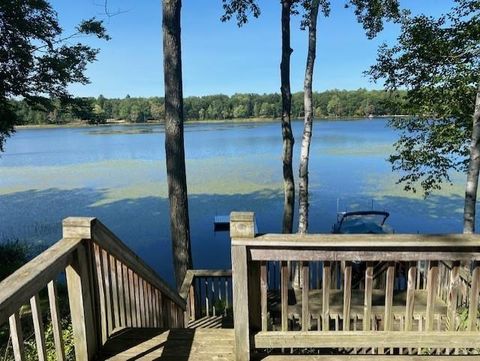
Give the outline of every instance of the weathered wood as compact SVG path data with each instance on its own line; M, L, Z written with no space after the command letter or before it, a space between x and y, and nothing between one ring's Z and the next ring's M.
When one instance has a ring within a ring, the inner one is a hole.
M124 288L125 288L123 273L122 266L121 262L117 260L116 263L117 280L118 290L119 312L119 326L124 327L128 326L127 325L126 319L125 304L125 292Z
M113 315L112 319L113 323L113 329L120 327L120 317L119 304L118 291L117 280L116 259L111 255L109 256L110 264L110 269L109 267L110 273L111 287L112 293L111 291L112 301L112 311Z
M58 303L58 297L56 285L55 281L50 281L48 284L48 294L52 325L55 346L56 360L61 361L65 361L65 353L62 333L61 320Z
M479 304L479 293L480 271L480 262L474 262L473 264L471 286L470 292L469 309L468 321L467 330L472 331L478 330L477 329L478 310Z
M230 236L232 239L245 238L251 238L255 237L255 218L253 212L231 212L230 217Z
M281 262L281 276L280 274L281 282L280 290L281 294L281 327L282 331L288 331L288 288L289 274L289 270L287 262Z
M113 322L113 306L112 289L110 279L110 268L109 255L105 249L101 249L102 268L102 272L104 280L105 292L105 298L106 314L107 336L110 336L114 329Z
M371 328L371 317L372 299L373 277L373 265L371 262L367 262L365 274L365 289L364 304L363 327L363 331L369 331Z
M39 296L37 294L31 298L30 301L32 316L33 323L38 357L39 361L46 361L47 359L45 340L44 328Z
M277 331L269 331L267 332L260 332L255 335L254 340L256 348L279 348L283 347L306 348L314 347L333 348L370 347L380 347L391 348L408 347L417 348L421 347L438 348L443 348L447 346L462 348L476 348L480 347L480 339L477 332L466 331L461 333L461 338L457 332L419 331L404 332L390 331L348 331L344 332L328 331L319 332L315 331L306 332L298 331L291 331L287 332Z
M283 248L294 247L306 247L356 249L364 247L384 250L392 249L405 250L430 248L433 250L439 251L445 248L455 250L459 248L466 248L475 249L478 253L480 245L480 234L362 234L326 234L268 234L254 236L256 237L232 239L233 245L255 246L278 246Z
M460 275L460 262L456 261L452 265L450 272L449 284L448 288L447 309L447 322L449 331L454 331L456 328L455 323L456 325L457 305L457 296L459 287Z
M438 261L430 261L428 268L427 281L427 298L426 321L426 331L432 331L434 324L435 302L435 298L437 293L438 281Z
M14 357L15 361L26 361L25 355L23 335L19 311L17 311L9 317L10 335L12 342Z
M434 360L435 356L425 355L376 355L372 357L372 355L358 355L360 354L346 355L341 354L339 355L294 355L294 361L373 361L391 361L395 358L395 361L430 361ZM292 355L271 355L261 359L264 361L292 361ZM443 355L436 360L445 361L459 361L460 357L456 356L447 356ZM476 356L470 356L463 359L478 361Z
M100 222L96 220L93 226L93 240L97 243L110 254L112 255L129 268L134 270L139 276L154 286L180 306L183 309L185 309L185 301L180 297L178 293L165 283L158 274L139 257L114 234Z
M310 322L309 301L309 292L310 276L309 265L306 261L301 264L302 270L302 330L307 332L310 328Z
M0 324L2 324L16 311L34 295L41 291L49 281L55 278L59 273L63 271L70 261L72 253L81 243L81 239L62 239L16 271L0 283Z
M267 267L267 263L262 261L260 268L260 284L261 288L260 289L261 311L261 326L262 331L267 331L268 327L268 320L267 297L268 290Z
M384 331L388 331L392 330L393 320L393 314L392 310L393 304L393 296L395 276L395 263L390 262L387 269L386 283L385 302Z
M331 266L330 262L326 261L323 263L322 280L322 331L329 331L330 313L330 304L329 299L331 283Z
M346 261L344 269L344 282L343 317L343 330L346 331L350 330L350 317L351 317L350 313L351 305L351 291L352 269L352 265L350 261Z
M91 293L89 267L89 260L87 259L86 244L82 247L79 247L72 262L66 269L66 275L71 319L74 336L75 354L77 360L83 360L87 361L93 359L97 349L97 331L95 326L93 310L93 299Z
M251 260L256 261L316 261L320 260L331 261L388 261L437 260L452 261L459 260L463 261L480 260L480 253L477 248L459 248L440 251L434 247L428 248L413 247L409 250L398 248L380 248L365 244L363 245L365 250L348 250L343 247L329 246L320 246L309 249L294 249L283 247L280 242L270 246L258 247L249 249ZM298 248L307 247L299 242ZM361 246L351 246L354 248L360 248Z
M62 230L63 238L91 239L92 239L92 230L95 223L97 222L96 218L86 217L67 217L62 222Z
M139 324L137 320L137 308L135 292L135 282L134 273L129 267L128 272L129 289L130 293L129 296L131 320L132 320L132 327L139 327Z
M250 358L249 322L248 311L249 313L248 287L248 267L247 251L246 247L238 246L232 246L231 250L232 254L232 277L234 294L233 303L233 310L235 329L235 357L236 361L248 361Z
M413 315L415 303L416 276L417 270L416 266L416 262L410 262L408 270L407 287L406 311L405 318L405 331L411 331L412 327Z
M107 324L106 315L106 294L105 285L103 273L102 259L102 255L100 247L96 244L94 244L95 271L96 275L98 296L99 300L100 308L98 315L100 323L99 326L100 328L101 344L105 344L108 338Z
M133 275L134 296L135 303L136 317L137 327L141 327L143 326L142 321L142 317L140 303L140 280L138 274L134 272Z

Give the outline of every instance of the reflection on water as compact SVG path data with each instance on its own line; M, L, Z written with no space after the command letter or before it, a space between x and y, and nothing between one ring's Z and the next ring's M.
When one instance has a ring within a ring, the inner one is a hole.
M37 244L50 244L61 237L61 218L69 216L94 216L100 219L161 274L171 281L172 259L169 236L168 205L164 153L164 134L162 125L121 125L78 128L20 130L8 141L6 153L0 158L0 239L18 238ZM192 243L195 268L230 268L230 250L228 233L213 233L213 216L229 214L232 210L251 210L256 212L260 232L280 232L283 200L281 158L281 131L278 122L260 123L215 123L185 124L185 136ZM387 209L391 214L389 222L396 231L405 233L426 232L436 233L461 231L463 176L457 176L453 186L425 200L420 196L403 192L386 160L396 137L393 131L385 126L385 120L364 120L358 121L319 121L314 124L310 163L311 217L310 232L330 232L335 219L338 198L341 210L370 209L373 198L376 209ZM294 122L293 129L297 140L301 138L302 122ZM298 168L299 141L297 141L294 167Z

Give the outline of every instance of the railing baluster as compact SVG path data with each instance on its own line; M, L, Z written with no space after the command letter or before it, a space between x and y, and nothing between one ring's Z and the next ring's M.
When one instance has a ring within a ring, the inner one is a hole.
M267 331L268 325L268 320L267 297L268 290L267 267L267 262L262 261L260 267L260 283L261 289L260 287L261 297L261 319L262 331Z
M468 321L467 330L471 331L475 331L477 327L478 308L479 294L478 296L479 291L480 263L479 261L474 261L473 264L472 276L470 293Z
M39 361L46 361L47 357L45 341L44 327L40 305L40 300L38 294L37 294L31 298L30 301L32 316L36 343L37 349L37 353Z
M288 331L288 294L289 272L288 265L286 261L281 261L281 284L280 288L281 296L281 327L282 331Z
M344 298L343 307L343 331L350 331L350 320L351 298L351 291L352 269L352 263L346 260L344 270L344 283L343 300Z
M331 265L330 261L323 262L322 285L322 331L329 331L330 315L330 303L329 305L330 300L331 276Z
M112 333L113 329L113 319L112 308L113 310L112 303L112 291L110 279L110 268L109 255L103 248L101 251L103 262L103 273L105 285L106 303L107 328L107 334L108 338Z
M302 331L308 331L310 328L310 322L309 299L309 291L310 277L309 262L300 262L299 267L301 263L302 283Z
M147 298L146 293L146 283L144 279L139 277L140 299L140 305L142 317L142 327L148 327L149 318L148 315L148 311L146 302Z
M460 276L460 261L455 261L452 263L452 267L450 271L450 280L448 289L447 308L447 318L448 330L455 331L456 329L457 304L458 300L458 291Z
M135 299L136 311L137 327L142 327L143 325L143 318L141 305L140 292L140 278L137 273L134 273L134 279Z
M9 317L10 333L13 349L15 361L25 361L24 343L22 330L20 316L19 311L17 311Z
M101 254L101 250L99 246L94 243L95 272L97 277L98 296L100 304L100 308L98 316L100 321L101 343L103 344L107 341L108 335L107 331L106 295L105 284L103 275L103 271Z
M417 275L417 271L416 262L409 262L408 274L407 285L406 311L405 318L405 331L411 331L412 329L413 314L415 302L415 294Z
M125 289L126 285L124 282L123 269L121 261L116 260L117 278L118 292L120 317L119 319L120 323L119 325L123 327L127 327L126 315L125 294Z
M109 256L110 262L110 269L112 296L112 302L113 306L112 310L113 314L112 321L113 319L113 329L114 329L120 326L120 316L118 296L117 280L116 263L116 259L111 255Z
M210 315L209 295L208 279L206 278L204 279L205 297L205 301L206 317L209 317Z
M56 360L61 361L65 361L65 354L60 316L58 302L58 298L56 285L55 281L50 281L47 286L48 290L49 305L50 307L52 325L54 340L56 355Z
M389 262L387 270L386 282L385 299L385 308L384 327L384 331L388 331L392 330L393 318L393 309L392 311L393 303L394 282L395 280L395 262Z
M135 280L133 271L129 267L128 269L129 294L128 297L129 299L130 309L131 327L138 327L137 319L136 314L136 307L135 286Z
M433 330L434 322L435 307L436 295L436 290L438 283L438 261L430 261L428 266L427 283L427 297L426 320L426 324L425 326L427 332Z
M365 278L365 282L364 305L363 329L363 330L368 332L371 328L371 315L372 299L373 277L373 263L368 261L366 265Z

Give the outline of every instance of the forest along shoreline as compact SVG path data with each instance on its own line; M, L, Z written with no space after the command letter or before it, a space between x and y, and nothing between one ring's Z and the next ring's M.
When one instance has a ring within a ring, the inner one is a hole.
M94 124L84 121L56 124L28 124L16 126L16 129L44 129L67 128L77 128L105 126L120 126L164 125L164 121L133 122L124 120L107 120L107 122ZM236 118L234 119L225 119L187 120L185 124L217 124L248 123L274 123L280 120L277 118ZM315 118L314 121L364 121L367 119L383 119L407 117L410 115L396 115L375 115L371 117L360 116L322 117ZM303 121L303 118L295 118L291 121Z

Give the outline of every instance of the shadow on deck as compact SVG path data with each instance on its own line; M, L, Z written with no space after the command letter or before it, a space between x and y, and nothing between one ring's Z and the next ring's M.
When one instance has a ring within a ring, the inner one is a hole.
M100 351L98 360L165 360L184 361L199 360L197 361L210 360L227 361L234 360L234 329L213 329L199 328L197 329L173 329L165 331L157 329L127 329L120 331L109 340Z

